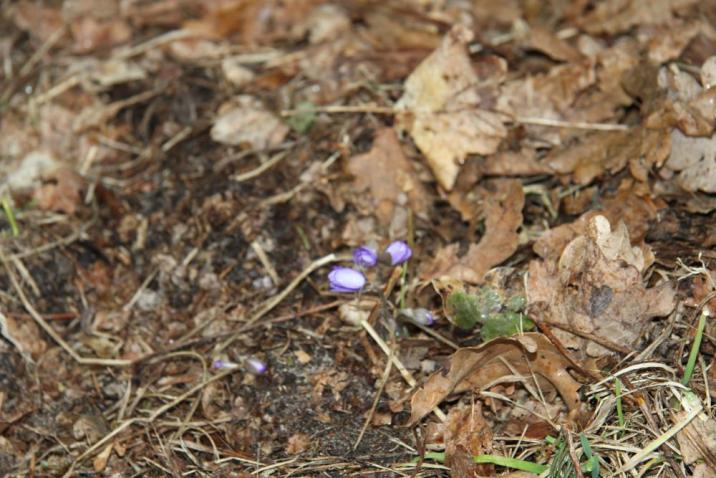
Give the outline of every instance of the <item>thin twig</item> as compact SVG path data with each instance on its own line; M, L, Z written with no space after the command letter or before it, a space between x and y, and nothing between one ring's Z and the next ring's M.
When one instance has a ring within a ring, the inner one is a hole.
M81 356L72 348L65 341L42 317L32 305L29 301L22 287L16 277L1 247L0 248L0 259L7 272L11 282L23 305L26 310L40 327L77 362L84 365L123 366L127 366L132 364L132 360L118 359L109 359L87 358Z
M377 390L370 410L366 417L365 422L353 447L354 452L359 445L367 429L371 422L383 391L391 372L393 363L390 356L386 363L386 365Z
M283 151L278 153L268 160L254 169L247 171L243 173L236 174L231 176L231 180L238 182L243 182L254 178L260 175L278 163L287 156L287 151Z
M96 442L75 459L63 476L63 478L68 478L73 475L74 468L83 460L130 426L136 423L143 423L147 424L152 423L155 419L185 400L211 383L221 379L241 369L238 368L234 369L228 369L191 388L183 394L161 407L157 409L147 418L133 418L124 422L101 439Z
M218 346L216 350L217 353L223 351L243 334L248 329L281 302L309 275L316 270L324 266L340 259L336 254L331 253L313 262L279 293L267 301L256 310L248 321L225 341Z

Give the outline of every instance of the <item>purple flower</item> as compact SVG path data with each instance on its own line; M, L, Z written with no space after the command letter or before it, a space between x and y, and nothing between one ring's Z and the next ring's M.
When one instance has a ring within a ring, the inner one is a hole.
M414 320L422 325L429 326L433 325L435 321L433 314L428 310L423 308L419 308L415 310Z
M268 367L265 363L258 359L252 357L245 360L245 366L248 371L254 374L259 375L265 373Z
M378 260L378 256L377 252L373 249L367 246L360 246L354 250L353 255L353 260L355 264L361 267L369 268L375 266Z
M236 363L229 361L221 359L215 359L212 363L212 368L215 369L226 369L235 368L238 366Z
M402 241L394 241L386 248L386 252L390 255L391 259L391 265L396 265L401 264L407 261L412 255L412 251L406 242Z
M425 326L429 326L434 325L435 319L432 313L428 310L424 308L418 308L414 309L410 308L400 309L400 314L401 314L418 324Z
M366 283L366 278L361 272L354 269L340 266L335 266L328 275L330 290L334 292L343 292L352 293L360 291Z

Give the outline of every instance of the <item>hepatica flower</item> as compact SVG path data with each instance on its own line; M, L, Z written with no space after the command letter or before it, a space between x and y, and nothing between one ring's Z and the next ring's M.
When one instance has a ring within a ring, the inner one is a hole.
M252 357L245 360L245 368L251 373L259 375L265 373L268 367L265 363L260 360Z
M435 319L432 313L428 310L424 308L407 308L403 309L400 309L400 313L414 322L421 325L425 326L429 326L434 325Z
M328 275L330 290L334 292L341 292L352 293L360 291L364 286L366 282L366 278L361 272L354 269L340 266L335 266Z
M368 268L372 267L376 265L378 260L378 256L377 251L367 246L362 246L355 249L353 253L353 260L355 264L361 267Z
M244 369L250 373L258 375L265 373L268 368L267 364L260 360L254 357L249 357L242 361L243 363ZM220 359L215 359L212 363L212 369L234 369L240 367L240 364L228 360Z
M391 261L391 265L396 265L401 264L407 261L412 255L412 251L406 242L402 241L393 241L386 249L386 253L390 254Z

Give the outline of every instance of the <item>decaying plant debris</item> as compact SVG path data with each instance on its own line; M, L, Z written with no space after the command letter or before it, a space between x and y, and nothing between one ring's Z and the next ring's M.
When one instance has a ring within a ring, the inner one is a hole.
M328 0L2 0L0 6L0 476L442 476L715 477L716 311L716 6L695 0L511 1Z

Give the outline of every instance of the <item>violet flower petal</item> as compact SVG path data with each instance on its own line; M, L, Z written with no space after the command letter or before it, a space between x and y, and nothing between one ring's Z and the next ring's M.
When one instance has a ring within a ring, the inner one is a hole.
M401 264L407 261L412 255L412 250L405 241L394 241L386 248L386 252L390 255L391 259L391 265L396 265Z
M252 357L245 360L245 366L248 371L255 374L261 374L265 373L268 368L267 364L258 359Z
M340 266L335 266L328 275L330 290L334 292L339 292L352 293L360 291L366 283L366 278L361 272L354 269Z
M378 260L378 256L377 251L367 246L360 246L354 250L353 255L353 260L356 265L363 267L368 268L372 267L376 265Z

